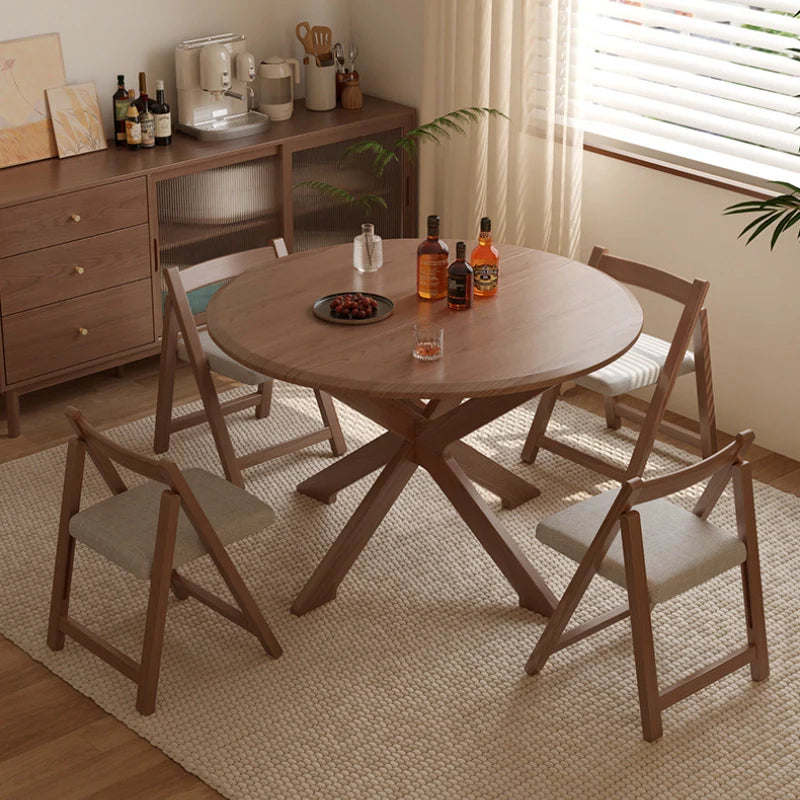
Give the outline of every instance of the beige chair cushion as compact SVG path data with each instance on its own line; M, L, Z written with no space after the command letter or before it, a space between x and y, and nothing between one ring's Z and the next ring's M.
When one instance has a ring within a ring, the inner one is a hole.
M150 481L98 503L76 514L70 521L70 534L138 578L150 579L161 495L167 487L161 483ZM262 530L274 521L275 515L269 506L244 490L217 476L200 469L189 469L182 473L222 542L226 545ZM179 516L173 565L177 568L207 553L182 509Z
M735 536L663 498L634 507L641 515L648 592L652 603L663 602L742 563L746 557L746 546ZM541 542L577 562L582 559L618 493L613 491L589 498L545 519L537 525L536 536ZM626 586L621 536L618 531L598 573L622 587Z
M209 366L212 371L247 385L256 385L270 381L271 379L243 365L230 357L216 345L206 330L200 330L199 335L201 344L209 362ZM177 350L179 358L184 361L189 361L188 354L183 338L179 337Z
M577 385L608 396L618 396L656 383L666 360L670 343L655 337L642 333L632 348L615 361L596 371L575 379ZM695 368L694 355L691 351L687 351L677 373L681 375L693 372Z

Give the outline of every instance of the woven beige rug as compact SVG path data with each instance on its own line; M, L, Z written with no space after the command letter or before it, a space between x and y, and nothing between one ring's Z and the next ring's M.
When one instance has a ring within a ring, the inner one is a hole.
M554 656L541 675L528 678L522 668L543 626L543 618L518 607L514 594L428 476L418 471L342 585L336 601L299 619L289 613L291 602L366 490L369 479L341 493L335 505L325 506L294 492L295 484L331 462L324 445L247 471L248 488L274 505L278 521L265 532L237 545L231 552L286 651L278 661L266 658L254 639L194 601L174 602L169 613L156 714L146 719L134 712L135 686L72 641L57 655L46 649L45 636L50 584L41 567L52 564L65 450L63 446L1 466L0 629L4 635L228 798L284 799L482 798L800 798L800 730L799 651L800 500L760 484L756 493L772 670L769 681L756 686L745 669L664 712L664 739L652 745L642 742L628 624L619 624ZM594 474L544 453L532 468L518 460L533 408L528 404L473 435L471 443L541 487L542 496L500 516L558 595L569 577L572 564L538 544L532 535L538 519L603 488ZM739 645L744 634L739 576L732 572L660 608L654 614L661 675L667 682ZM145 607L145 587L79 545L72 611L137 657ZM281 429L297 432L317 424L311 391L279 385L270 419L259 423L243 413L232 421L239 449L273 437ZM554 420L562 434L611 454L631 446L630 432L609 433L597 417L560 403ZM207 429L197 428L174 436L170 455L180 463L220 471ZM145 419L111 431L115 440L150 453L153 419ZM621 602L621 592L598 578L592 586L578 616ZM371 438L377 429L357 414L339 406L351 448ZM660 446L651 464L660 471L687 463L678 452ZM190 572L200 580L214 572L202 559ZM97 496L100 485L92 466L87 497ZM731 523L728 497L715 520Z

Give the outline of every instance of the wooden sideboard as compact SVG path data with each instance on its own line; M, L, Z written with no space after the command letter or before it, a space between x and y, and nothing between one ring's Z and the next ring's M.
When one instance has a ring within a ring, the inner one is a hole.
M133 152L110 145L108 150L63 160L50 160L0 169L0 392L4 396L9 438L20 434L19 395L159 352L163 270L266 244L271 238L282 235L291 250L345 241L360 232L360 222L373 221L382 236L416 236L416 190L413 167L405 159L388 170L376 189L385 196L390 207L369 212L341 205L311 190L292 188L302 180L317 179L348 188L376 191L367 161L341 163L341 155L347 144L367 137L390 144L415 125L415 110L367 96L361 111L308 112L299 100L291 120L275 123L261 136L218 142L201 142L176 132L171 146Z

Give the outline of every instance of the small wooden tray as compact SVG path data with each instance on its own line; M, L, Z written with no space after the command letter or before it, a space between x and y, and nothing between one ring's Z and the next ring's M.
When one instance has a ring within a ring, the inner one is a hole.
M349 319L336 317L331 313L330 302L338 296L348 294L355 294L355 291L345 291L330 294L322 297L315 301L313 305L313 312L315 316L325 321L337 324L352 325L363 325L377 322L387 318L393 313L394 305L390 299L382 295L366 292L360 292L361 295L375 299L379 305L375 315L364 319Z

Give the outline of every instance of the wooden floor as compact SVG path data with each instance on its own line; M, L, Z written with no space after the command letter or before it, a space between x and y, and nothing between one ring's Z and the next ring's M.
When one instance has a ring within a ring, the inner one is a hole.
M0 799L5 800L81 800L85 798L200 800L221 796L5 639L0 636ZM65 441L70 436L63 413L64 406L75 404L102 430L153 413L158 375L158 359L152 358L128 366L120 377L113 373L99 374L21 397L22 435L13 441L0 437L0 462L9 461ZM800 496L800 462L755 446L750 453L756 479ZM568 401L603 416L602 398L575 388L564 396ZM179 369L175 399L176 405L198 397L189 370ZM680 417L669 415L673 421L682 421ZM132 684L131 703L135 695Z

